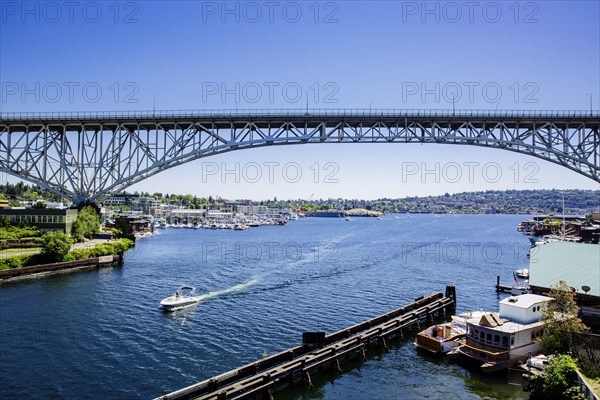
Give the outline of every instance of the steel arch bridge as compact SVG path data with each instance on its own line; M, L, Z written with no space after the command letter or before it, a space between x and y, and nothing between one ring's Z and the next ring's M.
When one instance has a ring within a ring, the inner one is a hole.
M412 110L313 109L309 110L226 110L137 112L23 113L0 113L0 171L22 178L61 195L74 202L91 201L99 202L114 193L169 168L201 158L230 151L266 146L317 143L435 143L469 145L502 149L529 155L558 164L600 183L600 113L595 111Z

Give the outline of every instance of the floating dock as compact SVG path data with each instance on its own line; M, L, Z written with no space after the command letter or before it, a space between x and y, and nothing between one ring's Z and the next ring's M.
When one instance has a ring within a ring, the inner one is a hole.
M259 398L273 400L272 389L277 385L294 383L297 379L312 387L310 374L320 367L329 365L340 370L340 360L353 356L358 356L364 359L369 346L374 343L387 347L386 339L405 336L403 332L416 328L421 329L421 323L430 323L437 317L448 315L456 309L456 292L454 286L447 286L445 296L439 292L424 296L403 307L358 324L327 335L323 332L303 332L303 344L265 358L157 398L156 400L180 400L184 399L215 400Z

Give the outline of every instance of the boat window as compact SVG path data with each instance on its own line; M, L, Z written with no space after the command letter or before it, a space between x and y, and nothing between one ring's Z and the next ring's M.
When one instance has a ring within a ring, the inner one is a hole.
M499 345L500 343L500 337L499 335L495 335L494 338L494 345Z
M481 331L480 334L480 339L481 341L485 341L485 335L484 331Z
M492 337L491 333L489 333L487 334L487 338L486 342L488 343L491 343L492 341Z
M472 335L470 335L476 338L479 336L479 332L476 328L474 331L474 336L472 331Z
M511 343L510 341L511 345L514 345L514 341L515 341L514 335L511 335Z
M508 345L508 338L507 336L503 336L502 339L502 345L503 347L507 347Z

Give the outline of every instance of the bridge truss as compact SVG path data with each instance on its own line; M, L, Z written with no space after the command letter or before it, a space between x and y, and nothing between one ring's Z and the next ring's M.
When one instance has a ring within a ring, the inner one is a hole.
M38 114L16 113L0 113L0 171L17 176L55 192L74 202L91 201L99 202L114 193L169 168L201 158L230 151L273 145L324 143L434 143L472 145L502 149L529 155L558 164L600 183L600 113L577 111L518 111L378 110L207 110L203 111L151 112L57 113Z

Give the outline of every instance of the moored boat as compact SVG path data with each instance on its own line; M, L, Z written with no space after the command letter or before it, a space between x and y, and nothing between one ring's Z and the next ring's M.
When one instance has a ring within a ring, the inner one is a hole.
M466 321L467 332L465 338L465 342L451 351L449 356L461 356L481 363L481 370L485 372L492 372L509 368L527 360L529 354L536 355L542 351L537 339L543 334L542 308L553 298L532 294L524 294L517 296L511 296L499 302L499 313L486 313L478 318L473 318Z
M483 311L467 311L456 316L452 316L452 321L450 322L432 326L418 333L415 343L418 348L429 351L434 354L443 354L449 352L464 342L464 337L466 333L466 320L483 314Z
M528 279L529 277L529 270L525 268L521 269L519 269L515 271L517 277L525 279Z

